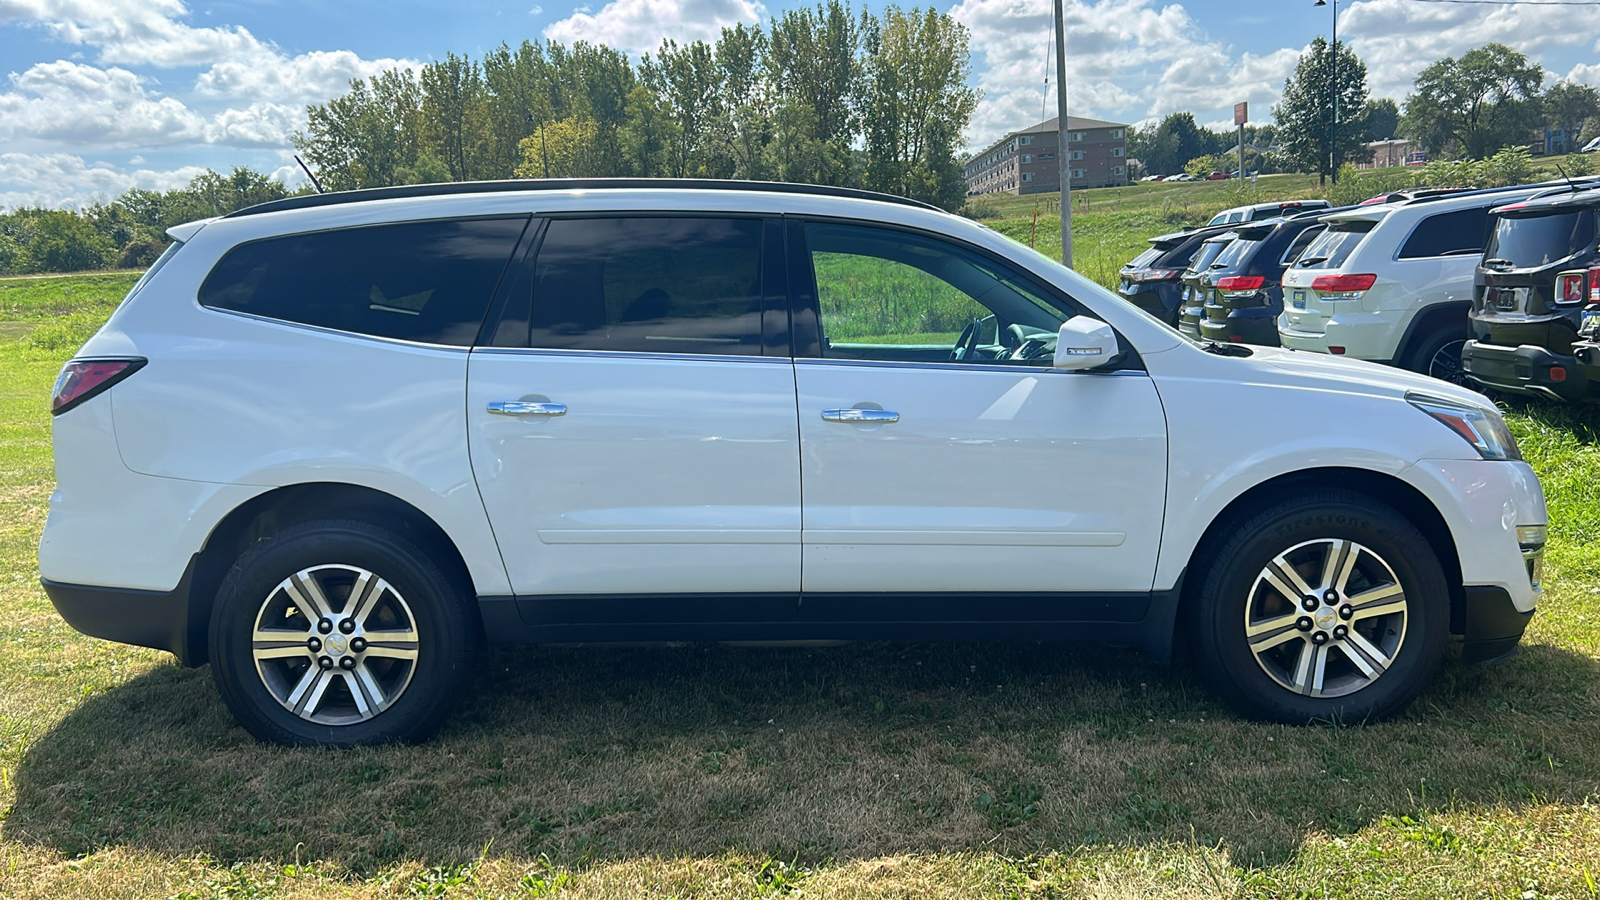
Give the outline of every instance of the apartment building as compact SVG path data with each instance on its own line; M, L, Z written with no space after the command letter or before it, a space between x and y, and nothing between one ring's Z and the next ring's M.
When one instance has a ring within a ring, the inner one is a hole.
M1046 192L1060 192L1060 171L1064 166L1070 170L1072 188L1088 188L1125 185L1129 183L1126 144L1127 124L1069 116L1069 148L1065 154L1060 151L1058 117L1023 130L1012 132L966 162L965 171L969 194L996 193L1002 192L1019 195Z

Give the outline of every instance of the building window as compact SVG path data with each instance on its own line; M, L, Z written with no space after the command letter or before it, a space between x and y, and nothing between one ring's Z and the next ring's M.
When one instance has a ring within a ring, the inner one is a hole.
M1072 132L1069 139L1074 142L1081 142L1085 140L1085 136L1084 132Z
M1020 139L1022 145L1031 145L1031 136L1022 136Z
M1040 153L1037 157L1040 161L1047 160L1051 160L1055 159L1055 153Z
M1114 129L1111 133L1111 138L1114 140L1124 138L1124 129Z
M1125 149L1122 147L1117 147L1112 149L1112 155L1115 157L1120 157L1124 156Z
M1080 160L1084 158L1086 152L1079 150L1071 151L1071 160Z
M1021 157L1021 163L1026 164L1030 164L1032 161L1032 156L1024 153Z
M1081 179L1086 177L1086 170L1082 169L1071 169L1071 177L1075 179Z
M1023 182L1031 182L1033 179L1033 173L1023 173L1022 178Z
M1126 172L1126 167L1122 166L1115 166L1112 172L1116 175L1124 175Z

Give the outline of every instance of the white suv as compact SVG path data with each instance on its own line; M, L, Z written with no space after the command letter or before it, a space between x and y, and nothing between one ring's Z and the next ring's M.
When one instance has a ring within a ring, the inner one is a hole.
M1322 217L1328 228L1283 276L1284 310L1278 320L1280 344L1286 348L1309 350L1390 364L1463 384L1460 356L1467 335L1467 316L1472 300L1475 269L1488 236L1489 209L1534 195L1541 188L1530 186L1512 189L1458 193L1358 208Z
M1191 341L1074 273L972 222L911 202L828 188L730 183L597 181L411 187L288 199L173 230L179 241L63 371L54 396L57 487L38 556L45 587L64 619L90 635L170 650L189 666L208 662L237 720L264 740L345 745L419 736L442 717L481 642L882 639L1087 638L1141 646L1161 660L1182 643L1222 694L1247 714L1289 722L1377 717L1399 710L1430 682L1450 633L1464 634L1471 659L1510 653L1533 611L1547 516L1539 484L1492 406L1464 389L1362 363Z

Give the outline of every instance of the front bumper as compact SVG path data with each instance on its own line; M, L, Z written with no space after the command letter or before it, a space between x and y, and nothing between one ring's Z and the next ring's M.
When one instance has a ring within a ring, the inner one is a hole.
M1555 354L1543 347L1526 344L1514 347L1468 340L1464 345L1462 360L1464 370L1471 379L1490 388L1507 392L1538 396L1571 402L1589 400L1600 383L1600 365L1585 365L1574 357ZM1552 377L1553 372L1561 373L1559 378Z
M1523 612L1518 609L1505 589L1495 586L1467 586L1465 590L1462 660L1469 662L1488 662L1513 654L1534 612L1533 608Z

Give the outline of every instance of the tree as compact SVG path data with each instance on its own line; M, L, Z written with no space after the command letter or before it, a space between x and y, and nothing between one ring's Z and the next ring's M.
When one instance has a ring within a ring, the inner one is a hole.
M490 173L485 170L490 142L487 127L487 94L478 64L449 52L445 59L428 64L421 72L421 121L424 146L446 165L452 180L461 181L477 178Z
M668 38L663 41L655 59L646 56L640 66L641 79L661 98L662 107L675 126L671 135L667 157L669 174L676 177L707 176L706 149L712 138L712 125L721 114L721 77L711 47L700 40L682 46Z
M808 148L799 153L787 154L791 166L806 158L815 168L809 171L792 171L791 178L808 182L841 185L849 180L852 144L858 132L863 70L861 57L862 21L853 18L848 6L837 0L830 0L812 10L800 9L786 11L773 21L769 35L768 76L780 95L778 105L784 112L784 123L791 129L804 125Z
M1600 115L1600 91L1593 87L1569 82L1562 82L1549 89L1544 96L1545 120L1549 126L1563 132L1568 150L1575 150L1582 146L1578 141L1585 123L1589 119Z
M420 150L422 87L410 70L391 70L369 78L352 80L349 92L324 104L308 106L306 131L295 134L292 140L326 189L339 190L402 184L401 170L414 166Z
M592 120L576 116L557 122L542 124L534 133L520 142L519 149L522 161L514 172L518 178L569 178L598 177L606 173L610 167L600 151L597 124Z
M1318 171L1320 181L1337 175L1338 167L1348 160L1363 156L1366 131L1362 116L1367 99L1366 66L1343 41L1334 47L1319 36L1301 57L1292 76L1286 80L1282 100L1272 108L1278 139L1288 160L1299 169ZM1337 124L1335 128L1335 102L1337 106Z
M1531 131L1541 123L1539 93L1545 73L1542 67L1529 61L1526 56L1502 44L1492 43L1464 54L1459 60L1447 57L1428 66L1416 78L1416 91L1406 99L1404 125L1410 137L1421 141L1436 153L1449 151L1479 160L1506 146L1528 143Z
M1400 112L1398 105L1392 98L1377 98L1368 101L1363 110L1361 118L1365 126L1364 138L1368 141L1378 141L1389 140L1395 137L1399 130Z
M768 44L766 36L758 26L748 26L741 23L731 28L724 28L715 48L716 60L722 84L721 115L713 127L721 153L728 158L730 175L737 178L762 179L768 171L764 161L764 151L772 136L772 88L765 75L765 60Z
M1183 171L1189 162L1196 157L1221 151L1232 144L1226 138L1199 128L1191 112L1169 114L1155 127L1138 130L1137 135L1130 135L1129 155L1140 158L1150 172L1158 174L1173 174Z
M106 237L98 232L88 220L71 211L38 209L19 211L27 220L28 234L26 241L19 241L20 251L13 262L16 272L66 272L105 268L116 259L116 249Z
M975 111L979 94L966 84L970 75L968 36L965 26L932 8L905 12L891 5L867 39L870 52L865 67L869 80L862 112L867 158L863 181L866 187L929 202L951 211L959 207L966 194L965 174L954 158L954 145Z

